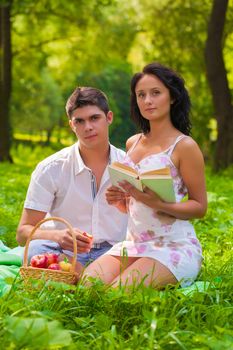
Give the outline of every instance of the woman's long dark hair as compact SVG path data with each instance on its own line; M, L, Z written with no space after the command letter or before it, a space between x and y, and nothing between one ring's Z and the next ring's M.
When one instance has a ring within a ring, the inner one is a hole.
M191 105L189 94L184 85L184 80L175 72L173 70L158 63L154 62L147 65L143 68L142 72L136 73L133 77L131 81L131 117L136 124L140 127L144 134L148 133L150 130L150 126L149 121L142 116L139 109L137 104L137 100L135 90L137 84L141 78L145 75L153 75L157 77L169 90L171 98L174 101L171 105L170 115L171 117L171 121L174 127L186 135L190 135L191 128L191 124L189 116Z

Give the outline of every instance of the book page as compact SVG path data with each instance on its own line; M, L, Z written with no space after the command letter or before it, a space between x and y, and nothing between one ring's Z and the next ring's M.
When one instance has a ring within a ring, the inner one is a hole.
M140 173L140 177L147 175L170 175L170 168L168 167L164 167L166 168L155 169L150 171L144 172L141 174Z
M133 174L137 176L138 176L138 175L137 171L129 166L123 164L119 162L113 162L109 167L116 169L120 170L118 171L123 171L123 172L125 171Z
M123 171L120 169L115 168L110 165L108 167L110 178L111 183L115 186L120 187L119 182L123 182L125 180L141 191L143 190L141 181L138 178L137 173L135 177L135 175L129 172L125 171Z

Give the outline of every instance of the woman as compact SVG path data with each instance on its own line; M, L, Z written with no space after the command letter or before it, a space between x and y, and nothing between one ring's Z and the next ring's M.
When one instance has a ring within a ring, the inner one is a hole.
M151 63L144 67L143 71L134 75L131 82L131 110L132 118L141 129L141 133L133 136L127 140L126 145L127 154L124 163L136 169L139 173L155 169L169 167L173 181L176 198L176 203L163 202L156 194L147 188L142 193L125 181L119 184L124 191L114 186L108 189L106 196L108 203L116 206L120 211L129 211L129 219L126 240L115 245L103 256L87 267L84 272L85 276L97 277L105 282L114 286L138 284L151 285L157 288L161 288L168 284L174 284L178 282L183 286L191 284L195 279L200 270L202 259L201 247L192 225L188 220L203 217L207 208L207 200L204 173L204 163L202 154L196 142L189 136L191 127L189 118L190 100L182 78L174 71L158 63ZM187 201L181 201L187 193Z

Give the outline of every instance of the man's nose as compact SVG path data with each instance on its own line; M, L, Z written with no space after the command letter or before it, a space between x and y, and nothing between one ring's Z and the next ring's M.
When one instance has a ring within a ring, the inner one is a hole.
M87 131L92 130L93 126L92 128L92 123L88 121L86 121L85 126L85 130Z

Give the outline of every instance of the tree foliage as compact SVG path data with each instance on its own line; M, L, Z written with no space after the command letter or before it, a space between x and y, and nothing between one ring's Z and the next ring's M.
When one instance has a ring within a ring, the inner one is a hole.
M64 106L67 98L77 85L94 85L104 90L109 96L111 108L115 114L115 121L111 128L111 140L117 145L124 145L125 141L135 130L129 118L129 88L130 78L135 71L141 70L144 64L155 60L172 67L181 73L190 92L193 106L192 110L193 136L201 146L206 157L211 158L211 154L215 149L215 143L210 136L210 128L216 115L216 110L207 81L205 60L204 56L208 24L213 4L213 0L164 0L160 1L138 0L125 1L121 0L75 0L71 1L57 0L40 0L36 1L26 0L0 0L0 8L12 2L10 14L12 45L12 74L11 123L5 109L4 115L8 123L7 130L10 130L9 125L13 125L13 131L32 132L38 133L43 129L49 134L56 125L66 125ZM233 85L232 56L233 42L233 4L230 0L222 39L223 55L230 90ZM0 120L4 120L3 115Z

